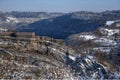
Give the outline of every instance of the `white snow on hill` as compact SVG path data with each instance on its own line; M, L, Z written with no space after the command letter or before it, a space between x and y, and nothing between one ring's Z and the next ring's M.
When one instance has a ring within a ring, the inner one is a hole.
M103 38L99 38L93 41L96 43L99 43L103 45L109 46L112 45L110 46L115 46L117 43L113 40L106 38L105 38L101 37Z
M99 51L103 52L110 53L111 49L110 47L96 47L92 49L95 51Z
M119 29L113 29L105 28L101 28L99 29L101 33L106 35L110 36L114 34L119 32Z
M119 30L117 29L104 29L107 31L108 35L109 36L119 32Z
M0 32L8 31L8 29L2 28L0 28Z
M106 25L109 26L110 26L116 21L106 21Z
M85 34L86 35L82 34L84 35L80 35L79 38L82 38L86 40L91 40L97 38L93 35L89 35Z
M13 17L7 17L6 21L10 23L10 22L14 23L18 23L21 22L17 19Z

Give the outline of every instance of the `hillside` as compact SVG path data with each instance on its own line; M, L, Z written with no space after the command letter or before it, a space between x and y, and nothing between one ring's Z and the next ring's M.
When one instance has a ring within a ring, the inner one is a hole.
M92 12L80 11L82 12L77 12L67 13L61 16L60 16L53 18L37 21L33 23L28 25L27 27L22 28L18 28L15 30L20 31L27 31L34 32L37 34L35 35L47 36L60 39L64 39L73 34L79 33L82 32L88 32L93 31L99 27L104 26L105 22L109 20L116 20L120 19L120 11L113 11L97 13Z
M58 79L62 80L67 79L73 79L78 80L85 79L120 79L120 23L120 11L108 11L97 13L82 11L78 12L66 13L56 13L34 12L9 12L11 13L0 12L0 79L11 79L15 80L22 79L50 79L54 80Z
M107 21L116 20L120 19L120 11L118 10L114 11L107 11L98 13L92 12L83 11L68 13L61 13L57 12L53 13L41 12L19 12L15 11L11 12L0 12L0 27L3 28L13 30L25 32L35 32L37 36L38 35L43 36L47 36L60 39L64 39L73 34L79 33L82 32L88 32L93 31L99 27L104 26L105 22Z
M19 12L15 11L9 12L2 12L1 10L0 15L0 27L8 29L15 30L15 29L21 27L19 28L23 28L27 26L31 23L34 23L35 21L51 18L52 16L52 18L63 15L63 13L54 13L40 12Z
M86 54L90 53L94 55L98 61L100 63L109 70L113 73L116 72L120 73L120 68L119 70L120 62L120 34L120 21L118 20L116 21L107 21L105 26L103 27L101 27L97 29L93 32L89 32L76 34L72 35L67 38L66 39L66 44L69 46L74 47L72 48L76 49L77 53Z
M119 68L119 64L116 63L120 63L115 60L118 57L114 55L111 55L114 56L110 61L107 61L103 54L99 53L94 54L94 52L90 53L88 52L85 54L79 53L74 50L70 47L66 46L63 40L60 40L47 37L40 36L36 36L33 34L25 32L26 33L16 32L4 32L0 33L0 71L1 71L0 75L0 79L89 79L119 79L119 72L117 71L115 71ZM116 65L112 65L111 61L114 61L114 64L118 64ZM111 56L106 58L109 59Z

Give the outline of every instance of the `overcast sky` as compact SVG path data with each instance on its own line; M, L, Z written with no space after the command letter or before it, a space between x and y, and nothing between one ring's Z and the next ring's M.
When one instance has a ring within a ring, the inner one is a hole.
M49 12L66 12L81 11L90 11L99 12L107 10L120 10L120 0L0 0L0 10L3 11L30 11L39 12L37 11L42 12L40 11Z

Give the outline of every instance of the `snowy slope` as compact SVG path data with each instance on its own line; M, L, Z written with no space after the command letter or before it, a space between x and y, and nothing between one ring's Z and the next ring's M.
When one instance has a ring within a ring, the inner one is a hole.
M114 21L106 21L106 25L109 26L110 26L114 23L116 22Z

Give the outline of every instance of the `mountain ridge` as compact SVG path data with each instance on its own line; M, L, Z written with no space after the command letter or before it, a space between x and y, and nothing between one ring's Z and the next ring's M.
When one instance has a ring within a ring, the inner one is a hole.
M28 31L35 32L37 36L38 35L48 36L50 37L64 39L69 36L73 34L79 33L82 32L86 32L93 31L99 27L104 26L105 22L108 20L116 20L120 18L120 11L113 11L113 12L111 11L110 13L106 12L97 13L89 12L82 11L80 12L75 12L64 14L64 15L53 18L37 21L33 23L28 25L27 27L23 28L19 28L16 30L21 31ZM109 17L110 16L112 17Z

